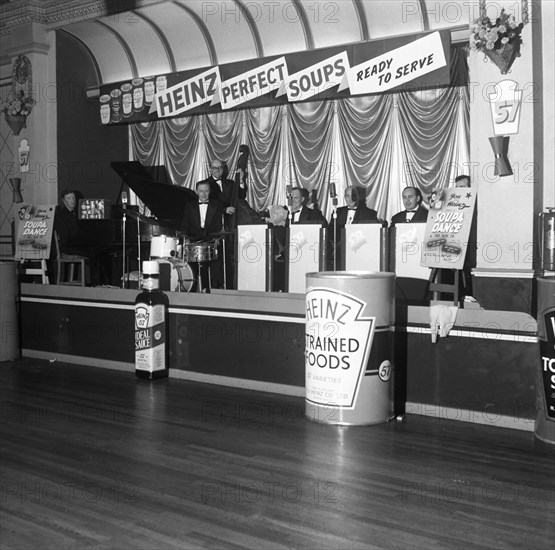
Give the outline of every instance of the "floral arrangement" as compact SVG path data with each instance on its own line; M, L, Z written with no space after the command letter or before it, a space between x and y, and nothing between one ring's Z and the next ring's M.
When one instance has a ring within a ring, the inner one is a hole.
M23 92L21 89L19 93L16 97L2 103L0 110L6 114L11 116L15 116L20 115L25 116L29 115L32 109L35 104L35 100L30 97L25 97Z
M492 20L487 16L476 19L471 25L470 46L473 51L479 51L488 52L494 50L503 50L507 44L520 46L522 42L521 35L523 24L517 24L513 15L507 14L503 8L496 20Z

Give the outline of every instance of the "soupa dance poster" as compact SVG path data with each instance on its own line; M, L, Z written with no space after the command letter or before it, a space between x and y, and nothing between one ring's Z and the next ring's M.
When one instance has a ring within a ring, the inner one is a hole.
M432 191L429 201L430 207L423 246L421 265L424 267L437 268L462 269L466 254L476 201L476 192L468 188L447 188Z

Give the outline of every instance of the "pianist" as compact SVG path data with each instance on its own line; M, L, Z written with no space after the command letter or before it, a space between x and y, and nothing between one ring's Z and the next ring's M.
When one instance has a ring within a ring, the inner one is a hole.
M54 230L57 234L61 255L68 257L83 257L87 259L86 279L86 283L90 285L95 286L100 283L100 273L98 252L92 248L83 246L84 241L78 220L76 207L77 201L75 191L69 190L64 190L61 194L61 204L56 208L56 212L54 220Z
M68 190L64 190L61 194L61 204L57 207L54 222L54 229L58 236L60 249L61 253L66 254L81 255L83 251L79 249L79 245L82 241L80 234L80 230L77 217L76 206L76 195L74 191Z

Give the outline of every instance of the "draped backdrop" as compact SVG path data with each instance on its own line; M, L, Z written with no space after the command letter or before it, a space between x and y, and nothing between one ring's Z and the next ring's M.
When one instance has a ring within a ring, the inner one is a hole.
M162 120L130 126L131 157L147 166L164 164L174 184L195 189L196 182L207 177L210 160L217 158L227 163L231 174L235 170L240 144L248 144L250 151L247 201L258 212L276 204L286 205L286 186L302 186L315 193L319 207L329 220L331 214L330 183L334 183L338 193L339 205L343 204L343 189L349 185L358 185L366 190L366 204L377 211L380 218L390 220L392 215L402 209L401 192L406 185L420 187L425 199L432 189L449 186L457 175L469 172L469 93L467 84L446 88L285 105ZM465 54L458 48L452 48L451 82L466 82L468 73Z

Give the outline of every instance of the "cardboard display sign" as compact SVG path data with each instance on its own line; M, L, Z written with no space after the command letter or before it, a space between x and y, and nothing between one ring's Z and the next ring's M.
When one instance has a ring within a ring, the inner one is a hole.
M267 226L259 224L257 225L239 225L237 229L237 289L249 291L266 291L266 268Z
M350 224L345 227L345 237L343 241L345 244L345 269L348 271L380 271L381 261L381 224Z
M448 188L433 191L430 198L430 210L427 221L423 247L421 265L430 268L463 269L476 200L476 192L468 188Z
M50 254L56 205L36 205L24 204L19 207L19 217L17 230L15 258L19 260L34 260L49 259Z
M292 224L289 229L288 265L287 263L288 275L288 292L295 293L304 293L306 289L306 274L312 272L316 272L320 271L320 260L321 226L318 224Z
M395 238L393 245L393 264L392 269L398 277L427 280L429 279L430 272L428 268L422 266L421 262L424 245L423 245L426 226L424 223L401 223L394 226Z

